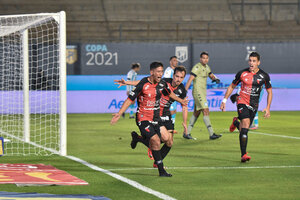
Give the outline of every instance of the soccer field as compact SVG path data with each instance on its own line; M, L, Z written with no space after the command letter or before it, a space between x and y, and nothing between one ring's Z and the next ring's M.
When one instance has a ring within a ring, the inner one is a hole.
M229 133L228 128L237 112L211 112L211 121L215 132L223 134L222 138L212 141L208 139L208 133L200 116L191 133L198 140L187 140L182 138L182 115L178 112L176 120L176 129L179 133L174 136L174 144L169 154L164 161L167 171L174 175L170 178L159 178L157 169L152 168L153 161L148 158L146 149L142 144L138 144L136 149L132 150L130 146L131 137L130 132L137 129L134 120L128 118L128 113L125 119L120 119L115 126L110 126L111 114L68 114L67 128L68 132L68 155L79 158L100 168L105 169L131 180L168 197L176 199L218 199L222 200L247 199L300 199L300 112L271 112L271 119L264 119L260 111L259 116L259 130L249 131L248 150L252 160L246 163L240 163L239 141L237 132ZM144 192L130 185L104 173L90 168L69 158L52 155L54 156L37 157L5 156L0 158L1 163L40 163L52 165L88 182L89 186L66 186L18 187L14 185L0 185L1 191L16 192L33 192L59 194L82 194L101 195L113 199L158 199L157 196Z

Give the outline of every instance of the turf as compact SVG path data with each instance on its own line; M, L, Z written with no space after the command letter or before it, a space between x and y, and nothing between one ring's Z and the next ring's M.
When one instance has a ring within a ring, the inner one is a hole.
M174 145L169 154L163 162L168 167L167 171L174 175L170 178L160 178L156 169L152 169L152 162L147 156L147 149L139 143L134 151L130 147L130 132L137 129L134 120L126 118L121 120L114 126L109 125L111 114L68 114L68 155L76 156L95 165L112 171L125 177L136 181L141 184L177 199L218 199L222 200L247 199L300 199L300 133L299 128L300 112L271 112L271 119L263 119L261 112L259 116L259 129L249 133L248 151L253 160L241 164L238 137L238 132L229 133L228 129L235 112L211 112L210 117L215 132L223 134L222 138L212 141L208 139L208 133L201 118L199 118L193 129L192 134L198 140L187 140L182 138L181 113L177 114L176 128L179 133L174 136ZM81 194L102 195L112 199L158 199L154 196L141 191L129 185L100 172L95 171L83 165L63 157L54 155L44 157L28 156L24 157L18 156L4 156L0 158L1 163L39 163L50 164L88 182L89 186L55 186L33 187L17 187L13 185L0 185L2 191L17 192L32 192L62 194ZM275 135L284 135L298 138L291 138L275 137ZM275 166L292 166L289 168L279 168ZM263 135L259 133L267 133L272 135Z

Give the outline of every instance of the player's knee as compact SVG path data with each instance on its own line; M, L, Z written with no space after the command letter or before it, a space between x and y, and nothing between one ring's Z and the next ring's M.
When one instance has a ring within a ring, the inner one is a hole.
M204 117L205 116L209 116L209 109L204 109L203 112Z
M160 148L160 140L158 136L156 137L157 136L153 136L152 138L151 136L150 143L150 148L153 150L159 150Z
M195 117L198 118L201 112L200 109L199 111L195 111L194 114Z
M248 129L246 128L241 128L240 134L242 138L247 138L248 136L247 137Z
M165 143L167 143L169 140L169 133L163 133L165 134L161 134L161 140Z
M166 143L166 144L168 147L172 147L173 143L173 140L170 138Z
M242 119L241 122L241 128L243 128L248 129L250 126L250 120L248 119Z

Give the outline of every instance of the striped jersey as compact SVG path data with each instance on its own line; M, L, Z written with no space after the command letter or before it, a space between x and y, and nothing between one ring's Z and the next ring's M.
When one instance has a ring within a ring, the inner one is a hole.
M137 112L137 116L136 120L137 122L144 121L156 122L160 121L160 102L162 95L166 96L170 95L171 91L168 84L163 80L156 84L152 83L147 79L150 77L145 77L137 84L135 89L129 93L129 94L128 98L132 101L133 101L137 98L138 107Z
M161 98L160 105L160 116L171 116L170 109L171 104L175 101L174 100L168 96L166 96L163 94ZM182 83L178 86L177 87L173 87L172 84L173 79L171 78L163 78L163 79L168 85L171 91L178 97L182 99L183 99L186 97L187 93L183 84Z
M268 89L272 87L269 75L261 69L256 73L253 73L249 71L249 67L245 69L240 71L236 74L235 78L232 83L236 86L240 83L241 83L241 88L238 99L237 100L237 104L244 104L250 106L254 109L257 110L258 108L260 95L264 84L266 89Z
M168 66L164 72L163 77L164 78L173 78L174 70L175 69L172 69L169 65L169 68Z
M136 80L137 74L132 68L127 74L127 81L135 81ZM132 91L135 87L131 85L128 85L127 84L126 89L128 92Z

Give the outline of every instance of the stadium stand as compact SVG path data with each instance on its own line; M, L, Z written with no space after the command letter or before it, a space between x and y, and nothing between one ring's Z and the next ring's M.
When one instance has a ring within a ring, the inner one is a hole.
M29 0L25 1L17 0L2 0L0 11L1 15L12 14L18 14L48 12L57 12L61 10L65 10L67 14L67 34L68 42L109 41L157 41L172 42L205 41L211 42L220 41L254 41L262 40L279 41L300 41L300 23L299 19L300 7L300 0L262 0L258 1L248 0L230 0L226 1L222 0L184 0L168 0L164 1L156 0L115 0L111 1L107 0L91 0L85 1L77 0L69 1L65 0L55 1L47 0L41 1Z

